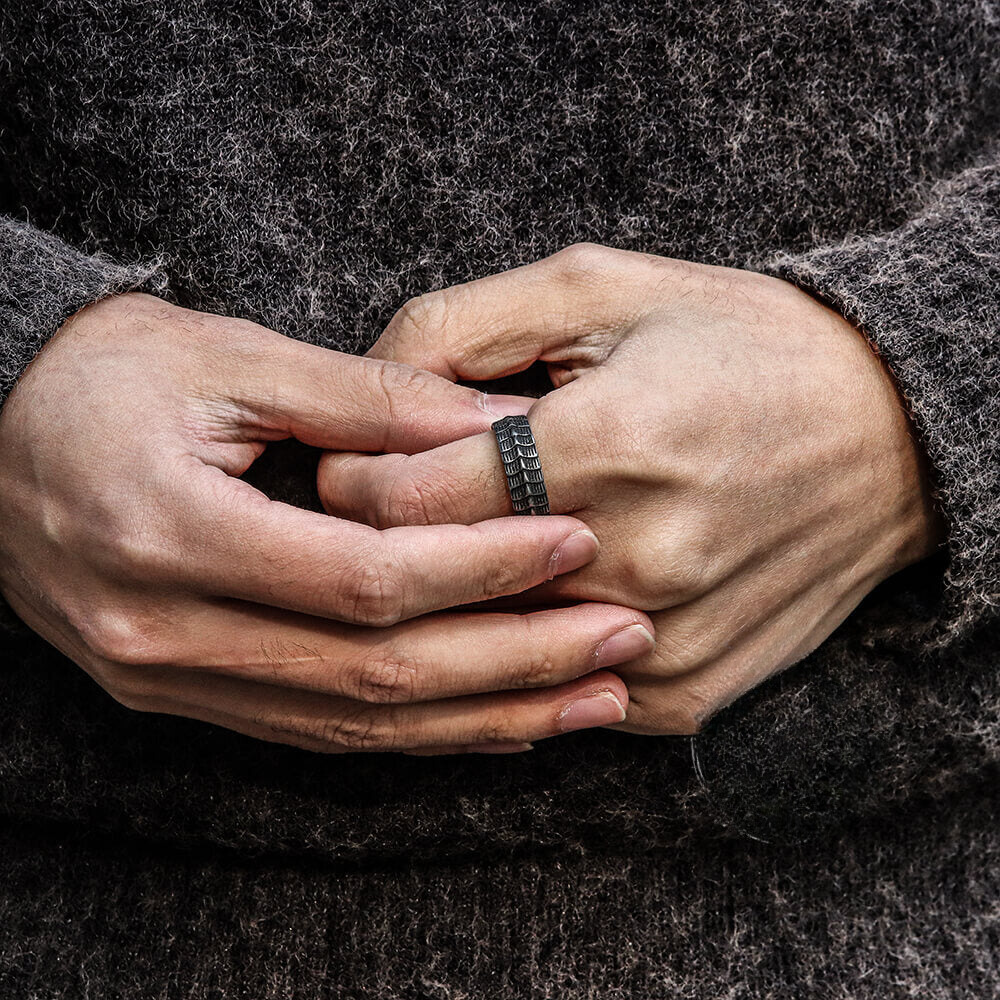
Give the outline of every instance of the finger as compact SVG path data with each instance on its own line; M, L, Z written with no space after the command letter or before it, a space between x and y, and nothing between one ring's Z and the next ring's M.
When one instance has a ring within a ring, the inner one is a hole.
M713 715L774 674L802 660L830 636L871 590L870 578L841 593L837 575L805 578L792 592L762 585L769 574L766 568L747 581L735 582L689 605L656 614L657 645L654 651L622 672L629 685L631 699L627 721L614 727L641 735L690 734L699 731Z
M655 266L653 257L590 244L578 244L565 249L541 261L420 296L402 305L368 355L409 364L451 379L489 379L524 370L537 360L590 366L604 359L648 297L648 269Z
M569 517L505 518L476 524L394 528L384 531L270 500L246 483L199 464L204 473L218 473L208 502L198 506L183 520L180 548L186 554L182 566L172 566L172 581L204 594L232 597L356 624L387 626L421 614L523 590L592 561L599 548L596 537L580 522Z
M611 667L647 654L653 645L652 624L644 614L612 605L589 604L528 614L446 614L422 617L387 630L341 625L254 605L229 602L204 604L198 611L173 621L169 665L372 703L409 703L494 691L553 686L598 669Z
M479 745L490 743L525 743L581 729L614 724L625 720L628 695L624 683L614 674L602 670L553 688L479 695L406 705L374 705L205 673L177 671L164 682L172 692L168 701L154 695L132 704L145 710L196 718L271 742L286 743L323 752L395 751L423 747Z
M490 432L470 437L414 456L391 455L371 456L345 452L327 452L320 459L317 476L318 491L325 510L330 514L382 528L406 525L471 524L514 514L495 436ZM553 472L547 464L544 469L551 507L555 511L559 491Z
M513 396L488 395L402 364L339 353L263 330L264 349L255 362L241 365L238 378L226 389L248 424L268 440L289 435L314 447L368 451L417 451L484 430L503 415L526 412L532 401Z
M402 525L439 524L469 524L514 513L495 435L489 432L468 437L415 455L387 455L373 456L344 452L323 454L317 473L317 487L325 509L332 514L382 528ZM578 440L579 426L574 419L578 385L570 385L531 410L531 424L552 513L570 513L585 508L593 499L593 484L584 473L585 456Z

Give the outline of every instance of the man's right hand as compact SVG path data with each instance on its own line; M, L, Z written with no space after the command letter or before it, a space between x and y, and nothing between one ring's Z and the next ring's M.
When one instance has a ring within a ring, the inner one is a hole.
M593 560L596 538L574 517L500 518L475 524L387 528L381 530L271 500L239 478L270 442L291 437L322 449L412 453L489 429L492 420L519 407L512 397L490 397L406 366L346 355L298 342L250 322L185 310L148 295L128 294L95 302L67 321L28 367L0 414L0 592L28 625L83 668L118 701L133 709L190 716L259 738L327 752L398 750L417 752L505 751L572 728L618 723L625 717L626 685L606 668L647 653L652 625L643 613L597 602L527 614L434 611L517 593Z

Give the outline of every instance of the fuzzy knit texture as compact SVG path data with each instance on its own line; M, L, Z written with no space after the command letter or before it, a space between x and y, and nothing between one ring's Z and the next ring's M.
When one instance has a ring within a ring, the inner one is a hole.
M108 2L7 4L0 15L0 386L4 397L60 322L90 300L138 287L190 307L243 316L310 343L361 352L408 296L533 260L580 240L780 274L854 319L897 380L930 463L936 497L949 525L945 552L885 582L808 658L739 699L694 739L636 737L604 730L572 734L511 757L323 756L251 740L192 720L127 712L6 610L0 710L0 994L16 998L364 998L368 1000L758 998L1000 997L997 902L1000 859L1000 553L1000 6L990 0L830 0L808 3L666 0L661 4L208 2ZM246 476L270 495L316 509L314 450L291 443L271 447Z

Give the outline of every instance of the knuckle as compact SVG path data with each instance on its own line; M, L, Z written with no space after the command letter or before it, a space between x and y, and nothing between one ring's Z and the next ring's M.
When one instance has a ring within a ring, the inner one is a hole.
M520 686L527 688L539 688L553 686L558 680L558 665L554 658L543 652L539 652L528 657L522 666L516 679Z
M115 515L109 518L99 517L91 524L87 545L110 572L148 582L166 581L172 579L181 560L179 545L169 537L170 530L166 525L154 526L152 518L160 514L153 511L138 512L133 508L127 521Z
M662 579L666 595L671 604L681 604L703 595L708 589L706 583L708 576L706 567L695 558L678 558L673 561L663 563L663 574Z
M206 328L227 344L234 344L250 353L255 360L266 360L273 351L277 338L281 336L277 332L248 319L237 317L221 317L208 313L194 313L202 328Z
M560 664L547 647L552 644L551 635L544 634L536 627L536 623L529 616L521 619L530 652L521 659L513 683L524 688L551 687L560 680Z
M479 591L485 600L505 596L516 593L524 589L524 580L523 571L512 563L504 561L487 567L481 573Z
M686 554L665 555L661 563L666 583L666 592L671 603L679 604L688 602L704 595L712 589L714 579L711 567L706 559L701 557L696 546L691 546Z
M127 677L123 677L111 682L102 682L105 691L121 706L134 712L148 712L153 710L151 696L143 690L142 685Z
M351 695L358 700L370 703L403 703L413 701L417 694L417 684L418 668L414 662L396 653L383 651L360 662L355 673Z
M71 316L66 322L67 326L86 325L106 335L110 331L117 331L127 326L134 332L143 332L155 327L170 327L185 310L151 294L130 292L109 296L91 303Z
M386 422L387 430L405 428L412 424L415 412L420 405L420 397L431 396L440 388L440 378L425 370L396 362L385 361L376 363L373 372L376 383L376 394L380 410Z
M697 553L684 547L678 548L676 541L647 540L642 552L627 557L623 571L632 582L631 589L642 610L658 610L684 604L702 596L710 590L712 579L709 566L698 557Z
M421 339L430 336L446 324L449 310L448 297L444 290L437 290L412 297L402 304L391 319L387 329L394 335L405 338L414 337Z
M644 707L641 723L644 731L655 732L665 735L696 735L701 732L717 707L714 694L691 682L687 682L679 686L671 686L669 696L664 696L657 704Z
M628 581L629 597L638 610L648 611L659 610L667 606L660 569L651 559L635 556L625 556L618 574L621 579Z
M362 708L335 718L312 718L272 716L257 712L252 722L268 731L278 742L288 742L311 748L318 746L328 749L357 750L382 750L391 748L396 740L393 726L379 720L369 709Z
M404 614L405 598L401 575L392 563L387 563L384 558L358 560L348 572L342 585L347 618L353 622L373 627L389 627L401 621Z
M318 728L319 741L356 751L371 750L390 750L396 745L396 729L389 721L367 709L347 713L339 718L322 720Z
M610 248L592 242L579 242L568 245L549 258L561 279L571 281L590 278L604 271L609 264L614 251Z
M389 527L403 525L426 525L434 523L433 513L437 506L430 487L407 473L403 468L399 468L383 486L376 501L378 527Z
M224 344L226 351L242 368L255 369L267 362L269 356L273 356L275 336L281 336L248 320L236 317L218 316L191 310L178 317L175 324L178 334L188 341L195 341L197 351L214 353Z
M98 665L90 671L93 677L108 694L119 704L132 711L141 712L148 712L160 710L160 692L154 677L140 667L118 663L107 662Z
M382 393L389 404L396 401L397 396L403 395L407 398L408 410L412 404L413 397L428 393L440 386L440 379L429 371L396 362L385 361L379 363L375 369Z
M79 637L92 656L105 663L134 667L163 663L167 658L158 638L145 621L138 614L115 609L105 609L76 622L74 626Z
M715 694L696 684L688 684L675 698L670 710L669 722L670 730L678 735L695 735L702 731L710 717L719 707Z

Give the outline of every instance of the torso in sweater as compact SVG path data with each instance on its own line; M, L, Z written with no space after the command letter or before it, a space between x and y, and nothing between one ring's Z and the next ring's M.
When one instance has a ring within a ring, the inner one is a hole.
M1000 22L978 3L760 3L673 1L661 4L418 4L392 11L380 4L186 4L182 13L150 3L12 5L0 17L2 52L0 211L53 231L77 247L127 260L163 254L174 299L187 306L251 318L291 336L346 350L364 350L401 302L413 294L536 259L578 239L740 267L776 250L898 224L928 183L974 160L1000 119ZM681 835L705 806L689 797L693 779L689 741L597 732L551 742L518 760L404 759L395 755L326 757L260 744L186 720L137 716L116 704L70 665L30 643L9 667L11 696L2 709L4 780L11 809L187 840L205 838L257 850L313 849L346 857L479 849L485 840L499 846L601 841L641 844ZM875 663L851 623L815 659L831 678L847 663ZM273 465L270 488L308 504L308 458L291 448L295 473Z

